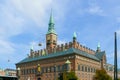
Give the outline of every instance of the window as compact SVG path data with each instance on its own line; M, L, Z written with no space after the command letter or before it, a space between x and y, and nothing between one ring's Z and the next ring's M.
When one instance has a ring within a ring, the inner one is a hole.
M90 67L88 67L88 72L90 72Z
M46 69L46 74L48 72L48 68L46 66L45 71Z
M60 71L60 65L57 66L57 71Z
M82 66L82 71L84 71L84 66Z
M91 72L93 72L93 69L91 67Z
M80 63L78 66L78 70L80 71Z
M41 67L41 71L43 74L44 70L44 69L45 68Z
M87 67L85 67L85 72L87 72Z
M64 71L64 65L62 65L62 71Z
M50 67L50 72L52 72L52 67Z
M69 70L68 64L64 64L64 70Z

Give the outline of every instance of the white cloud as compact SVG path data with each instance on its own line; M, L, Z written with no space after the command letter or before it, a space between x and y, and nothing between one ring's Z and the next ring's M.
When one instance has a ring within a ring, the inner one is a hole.
M80 9L78 13L81 15L83 15L87 13L87 14L96 15L102 16L106 16L106 15L105 11L99 6L97 5L95 6L90 6L86 8Z
M47 30L49 17L50 13L50 9L53 8L53 13L57 15L54 15L55 19L55 20L59 20L59 19L63 18L62 21L64 18L64 14L66 10L65 11L66 2L64 1L45 0L6 0L8 1L4 1L4 4L0 4L0 54L3 56L0 56L0 64L4 65L4 62L8 59L10 58L13 66L14 64L14 63L19 61L24 58L25 55L29 53L29 48L30 50L31 45L33 45L36 51L37 50L43 48L45 48L45 43L42 42L43 45L41 47L39 46L37 41L30 42L30 44L20 44L15 41L14 40L12 37L13 37L20 34L24 34L26 32L34 34L36 34L32 32L38 32L36 31L39 27L40 28L39 32L41 33L45 30ZM12 39L13 41L11 42L11 37ZM19 39L18 37L17 39Z
M24 22L24 19L22 17L18 16L16 16L13 10L14 9L10 9L13 8L9 5L8 4L4 5L1 5L0 8L0 13L1 11L0 15L1 19L0 17L0 34L1 38L8 38L8 37L16 35L21 33L23 28L22 26Z
M36 22L39 26L40 25L42 24L43 26L44 22L44 21L46 17L45 15L49 13L45 13L47 12L47 10L52 2L52 0L12 0L11 4L12 2L13 6L14 7L24 15L29 18Z
M89 8L88 7L88 11L90 14L94 14L103 15L103 10L98 6L93 6Z
M0 40L0 54L3 55L11 54L15 51L14 46L11 42L3 40Z

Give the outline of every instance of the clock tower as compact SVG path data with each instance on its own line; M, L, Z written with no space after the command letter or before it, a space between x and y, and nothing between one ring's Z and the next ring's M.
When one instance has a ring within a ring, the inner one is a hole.
M46 49L54 49L52 48L56 47L57 43L57 35L55 31L54 26L55 25L54 22L52 14L52 10L51 13L50 18L48 26L48 31L46 35Z

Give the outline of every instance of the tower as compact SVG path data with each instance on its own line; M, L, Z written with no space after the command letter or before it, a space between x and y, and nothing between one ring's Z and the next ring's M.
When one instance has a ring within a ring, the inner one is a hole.
M54 26L55 25L54 22L53 18L52 11L51 12L48 26L48 31L46 35L46 49L54 49L52 48L56 47L57 43L57 35L55 31Z

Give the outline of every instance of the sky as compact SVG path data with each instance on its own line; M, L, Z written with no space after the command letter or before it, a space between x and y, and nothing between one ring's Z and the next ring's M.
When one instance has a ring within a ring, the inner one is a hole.
M107 59L107 63L113 64L114 56L114 32L117 32L118 52L118 66L120 69L120 16L120 0L0 0L0 68L4 69L7 68L11 68L15 69L15 64L17 63L26 57L28 53L29 54L31 46L33 46L35 51L36 50L45 48L45 36L47 32L49 19L50 18L51 8L52 8L55 25L55 29L58 35L58 44L64 43L72 41L73 33L76 32L77 36L77 41L81 44L90 48L94 50L96 50L98 42L99 42L101 46L101 50L106 52ZM42 46L38 46L38 43L42 43Z

